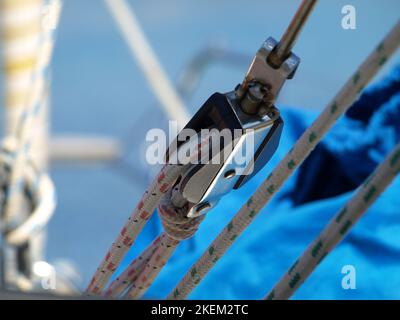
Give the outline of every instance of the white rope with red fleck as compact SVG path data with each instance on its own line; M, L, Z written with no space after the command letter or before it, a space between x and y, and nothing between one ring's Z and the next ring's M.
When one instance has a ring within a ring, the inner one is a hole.
M357 190L355 194L339 212L335 216L320 234L308 247L301 256L268 294L264 299L273 300L288 299L300 286L317 267L320 263L346 235L374 202L389 185L400 171L400 143L398 143L390 154L386 158Z
M158 212L163 224L164 231L160 236L161 241L154 252L151 258L143 270L133 283L128 293L129 298L136 299L141 298L154 281L163 267L170 258L180 242L193 236L198 228L205 215L204 215L193 218L187 218L188 210L188 203L181 207L177 207L172 200L172 190L170 190L162 199L158 208Z
M127 294L129 298L140 298L151 285L176 248L180 241L191 237L197 230L200 223L204 218L204 216L189 218L187 216L191 204L186 201L179 192L179 188L176 186L168 191L160 200L158 208L158 212L161 219L165 231L158 236L149 247L148 247L135 259L131 263L123 273L114 281L110 285L106 291L105 296L110 297L117 297L130 288ZM215 132L210 134L205 135L190 156L189 164L209 154L210 143L213 139Z
M146 190L138 204L108 251L91 280L89 285L86 290L88 294L100 294L103 289L133 243L156 208L163 194L168 191L184 170L186 166L178 165L166 164L148 189Z
M190 269L169 295L167 299L185 299L225 253L238 237L247 227L299 165L303 162L336 121L351 105L365 86L381 68L398 47L400 42L400 23L399 21L386 36L377 48L373 51L345 84L339 92L314 122L302 135L291 150L280 162L270 175L261 185L212 243L195 264Z
M159 273L170 258L180 242L168 236L166 233L162 233L159 237L160 237L160 244L159 244L142 271L138 276L132 283L128 292L126 296L131 299L139 299L147 290L151 285Z
M145 266L150 260L150 259L157 248L162 238L159 236L142 252L140 256L133 260L130 264L110 285L104 295L106 297L110 297L114 298L119 296L124 293L127 288L136 280L139 275L143 270Z
M149 271L143 263L150 257L149 263L154 265L167 260L172 252L169 252L179 243L178 239L184 239L192 235L197 229L198 223L204 218L202 217L192 219L186 218L187 209L179 209L172 206L168 209L167 204L170 200L171 195L171 188L179 177L194 163L199 160L199 155L202 156L204 151L208 152L209 144L212 139L210 135L201 136L200 142L190 156L189 160L186 165L170 164L166 164L161 171L150 187L144 194L141 200L107 253L94 275L86 291L89 294L101 294L108 281L117 268L131 246L156 208L160 204L159 209L159 213L166 232L159 236L160 242L156 240L135 259L131 263L125 271L116 280L111 283L109 287L104 293L105 296L117 296L125 290L129 285L134 285L138 281L143 281L152 278L146 275ZM177 210L178 216L173 216L169 210ZM166 258L164 259L155 261L158 255ZM136 286L141 288L141 284ZM170 191L167 196L165 194Z

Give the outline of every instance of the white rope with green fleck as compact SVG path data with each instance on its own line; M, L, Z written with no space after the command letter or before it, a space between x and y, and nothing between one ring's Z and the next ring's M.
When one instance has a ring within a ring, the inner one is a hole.
M390 184L400 171L400 142L387 157L357 190L355 194L330 222L320 234L309 246L288 271L268 294L264 299L273 300L289 299L299 287L317 267L319 264L346 235L349 231L357 222L380 195Z
M365 86L381 68L388 59L398 48L400 40L400 22L398 22L377 47L350 78L339 92L307 130L302 135L291 150L280 162L270 175L261 185L212 243L195 264L190 269L169 295L166 299L185 299L205 276L233 243L237 237L241 234L299 165L306 159L309 154L341 115L351 106Z

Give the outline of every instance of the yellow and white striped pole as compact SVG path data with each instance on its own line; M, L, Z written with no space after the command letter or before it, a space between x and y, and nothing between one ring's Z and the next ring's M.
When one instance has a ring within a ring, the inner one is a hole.
M18 125L22 116L27 108L28 98L34 94L32 91L36 89L32 82L32 77L37 62L39 45L41 33L41 20L43 0L0 0L1 18L1 30L3 53L3 69L5 88L5 130L4 135L7 137L15 137L18 130ZM22 196L21 192L14 192L13 197L13 211L5 213L4 220L6 224L12 223L18 224L25 218L21 212L22 200ZM36 127L43 127L37 123ZM43 129L39 129L43 136Z
M27 100L30 95L33 87L31 81L34 68L36 64L41 28L41 20L42 0L0 0L0 12L1 16L0 28L2 44L3 72L5 92L5 130L4 135L7 137L13 137L18 129L19 120L25 110ZM4 212L2 224L3 229L10 224L17 225L27 218L29 212L21 192L15 192L13 196L13 208L12 212ZM5 281L9 284L10 280L15 278L15 270L16 266L14 249L9 247L4 242L3 246L4 250L4 273Z
M20 116L26 105L27 99L32 88L31 82L32 78L32 74L36 64L41 28L41 16L43 0L0 0L1 20L1 32L3 52L3 66L5 85L6 129L5 136L14 134Z
M47 167L48 123L48 86L47 67L49 63L53 45L52 32L58 20L60 9L60 0L0 0L0 21L3 52L3 64L5 88L5 112L6 128L5 135L11 143L15 158L11 167L6 205L3 216L3 227L14 228L21 224L27 217L29 210L24 202L22 188L24 177L24 169L27 159L32 162L39 172L45 171ZM41 260L41 234L37 233L29 239L32 249L30 253L33 260Z

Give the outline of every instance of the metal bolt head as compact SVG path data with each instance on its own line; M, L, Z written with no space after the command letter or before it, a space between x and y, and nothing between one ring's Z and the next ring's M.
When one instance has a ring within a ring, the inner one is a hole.
M232 170L229 170L224 173L224 177L225 179L229 179L235 176L236 174L236 173L235 169L230 169Z

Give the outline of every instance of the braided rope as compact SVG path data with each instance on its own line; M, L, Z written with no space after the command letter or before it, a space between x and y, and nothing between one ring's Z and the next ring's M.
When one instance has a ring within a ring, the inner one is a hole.
M336 121L352 104L364 87L399 46L400 38L400 22L398 22L379 45L367 58L359 68L351 77L331 102L314 122L302 135L291 150L280 162L270 175L261 185L212 243L195 264L190 269L166 299L184 299L196 286L200 282L238 237L254 219L260 211L294 171L306 158Z
M150 260L150 259L156 250L161 240L161 236L158 236L141 254L140 256L133 260L127 268L110 284L107 290L104 295L106 297L111 297L115 298L122 294L131 284L131 283L135 281L139 275L143 270L145 266Z
M154 281L158 275L164 265L165 265L172 255L180 241L176 240L172 238L166 233L162 233L160 236L161 243L156 249L149 261L146 265L144 269L133 283L127 295L130 299L139 299L144 294Z
M116 281L112 282L106 292L106 296L116 297L123 292L130 286L127 296L136 299L141 297L151 285L163 267L172 255L180 241L191 237L197 230L199 225L204 218L204 215L193 218L188 218L187 213L190 205L181 195L177 186L174 189L170 188L160 200L159 198L158 213L161 219L164 230L153 242L153 243L140 254L138 258L134 259L131 263ZM189 164L200 157L209 154L210 143L213 139L214 132L203 137L190 156ZM188 169L186 168L181 173Z
M400 143L398 143L394 149L357 190L355 194L327 225L317 238L312 242L300 257L269 293L264 299L288 299L299 287L317 267L320 263L346 235L349 231L357 222L380 195L390 184L400 171Z
M188 211L188 203L180 208L175 206L171 200L172 194L172 190L171 190L162 198L158 207L158 213L161 220L166 234L171 238L178 241L181 241L192 237L197 230L202 220L204 219L205 215L200 216L192 218L187 217Z
M133 283L128 293L128 296L133 299L138 299L144 294L154 281L163 267L170 258L180 242L193 236L198 229L199 226L205 217L204 215L193 218L187 218L188 206L186 205L180 208L176 207L171 201L172 193L171 189L162 199L158 207L158 212L161 219L164 230L160 237L161 241L160 244L153 253L151 258L143 270Z
M153 213L163 195L173 184L184 171L186 167L181 165L174 165L168 164L163 167L158 175L149 188L146 190L138 204L110 248L94 274L86 291L89 294L100 294L109 279L119 265L125 255Z
M210 137L207 135L202 138L196 149L191 155L188 164L182 165L166 164L148 189L143 195L141 199L125 225L97 269L86 290L87 294L100 294L110 278L117 268L125 255L143 228L161 200L163 196L172 186L175 182L187 169L194 160L197 160L202 151L202 148L208 146ZM113 289L107 294L112 294ZM131 265L130 268L136 268ZM134 260L132 263L136 263Z
M110 285L105 294L108 297L116 297L131 285L128 295L131 298L140 298L151 285L155 279L159 272L169 259L179 243L184 240L194 235L197 230L200 223L204 218L204 216L193 218L187 218L187 205L183 208L178 208L171 203L171 189L161 200L158 209L158 213L161 219L165 232L161 233L152 243L152 244L143 251L138 258L134 259L121 275L114 281Z

